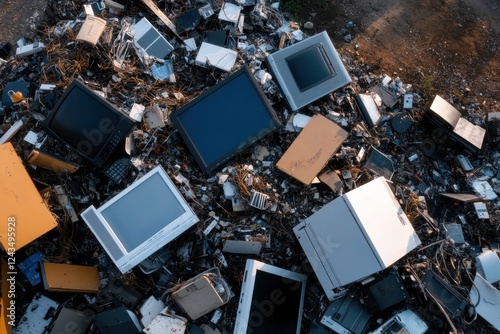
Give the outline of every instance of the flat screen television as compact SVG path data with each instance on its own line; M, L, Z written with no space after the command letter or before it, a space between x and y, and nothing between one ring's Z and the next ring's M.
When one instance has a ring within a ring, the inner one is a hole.
M324 31L273 53L266 57L266 62L272 74L284 96L288 104L293 111L297 110L332 92L345 86L352 81L327 33Z
M67 88L51 110L42 126L46 132L70 147L95 166L99 168L103 167L110 156L133 128L135 121L126 114L118 109L94 92L83 83L75 79Z
M234 331L235 334L269 333L278 334L300 334L306 281L306 275L290 271L254 260L248 259L246 263Z
M280 123L270 103L255 79L253 74L248 67L244 66L194 99L175 111L171 115L171 121L178 130L202 171L207 174L219 167L239 153L267 135L279 127Z
M199 221L197 217L161 166L157 166L100 207L96 208L92 205L82 212L81 216L120 271L124 273L128 271L191 227Z

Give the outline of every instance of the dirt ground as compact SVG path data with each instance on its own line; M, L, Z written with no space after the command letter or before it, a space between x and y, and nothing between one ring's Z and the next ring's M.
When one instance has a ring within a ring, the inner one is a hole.
M449 95L461 103L474 103L481 106L484 112L499 110L500 101L500 0L421 0L417 1L395 0L332 0L320 2L326 4L320 7L308 6L302 12L300 19L303 24L307 19L313 23L313 32L327 30L339 51L370 67L373 71L399 77L406 83L416 86L419 91L429 96L435 94ZM0 0L0 41L9 41L14 44L21 37L29 37L40 25L48 2L52 1L57 7L57 1L49 0ZM347 43L344 38L349 33L353 39Z
M343 52L380 71L391 76L397 75L406 83L422 86L430 94L451 94L457 99L466 99L470 103L482 104L487 112L498 107L500 87L500 0L424 0L416 1L394 0L332 0L327 8L309 8L302 16L312 22L316 31L327 30L337 48ZM352 41L346 44L344 37L346 33L352 33Z

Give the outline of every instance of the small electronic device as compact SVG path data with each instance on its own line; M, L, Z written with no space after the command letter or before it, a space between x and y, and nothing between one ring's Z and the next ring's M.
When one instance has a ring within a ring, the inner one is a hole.
M111 156L129 133L135 125L135 121L94 92L83 83L75 79L65 91L47 117L43 125L45 131L74 150L95 166L99 168L103 167Z

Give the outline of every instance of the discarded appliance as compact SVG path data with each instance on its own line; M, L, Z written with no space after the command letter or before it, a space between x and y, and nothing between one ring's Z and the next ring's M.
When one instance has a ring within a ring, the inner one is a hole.
M378 150L373 148L365 164L365 168L370 170L376 175L385 177L389 182L392 178L395 170L393 163L389 157Z
M280 124L276 115L262 89L257 83L250 69L246 66L232 74L191 101L173 112L170 116L173 125L177 128L202 171L208 174L225 163L239 153L278 128Z
M307 38L299 42L275 52L266 57L266 61L273 77L276 81L291 109L295 111L320 98L349 84L351 79L331 41L325 30L323 32Z
M56 320L49 333L50 334L57 334L66 333L70 331L74 333L86 333L88 327L93 318L91 315L75 310L65 307L63 307L59 313Z
M482 148L486 130L481 127L474 124L463 118L461 113L452 105L440 96L436 95L428 111L424 115L425 120L429 122L432 126L437 127L443 131L453 140L458 143L468 151L472 153L477 153Z
M103 167L134 126L135 121L94 92L81 82L74 79L58 100L56 105L50 112L43 125L46 132L70 147L98 168Z
M369 334L399 333L412 334L423 334L427 332L428 328L427 324L412 310L405 310L399 312L393 316L380 326L379 328Z
M294 232L300 243L319 280L328 299L332 300L335 296L335 289L364 278L388 267L418 246L421 242L407 217L390 188L385 178L379 177L335 199L293 228Z
M31 82L19 81L14 82L8 82L5 86L2 93L2 103L3 107L12 107L15 103L9 95L9 91L18 92L25 98L29 98L33 97L34 93L34 84Z
M239 18L240 14L242 8L239 6L235 4L227 2L223 2L218 16L219 20L225 21L233 23L237 23Z
M443 307L446 312L452 319L461 314L467 304L467 299L459 293L457 291L431 270L428 270L422 278L422 282L425 292L431 295L433 301L439 303Z
M16 57L18 58L22 58L39 52L44 50L46 48L45 47L44 43L38 41L31 44L21 46L16 49Z
M119 333L124 334L140 334L142 330L142 327L136 315L130 310L123 306L119 306L96 314L94 320L97 327L101 332L101 334L115 334Z
M477 272L473 284L469 293L470 302L474 305L477 313L499 331L500 331L500 314L499 310L500 306L500 291L492 285Z
M317 114L310 120L291 145L276 164L278 169L298 180L304 184L309 185L317 175L325 166L347 137L348 133L339 126L322 115Z
M476 257L476 264L477 270L481 275L485 279L490 283L493 284L500 281L500 255L498 251L491 250L487 250Z
M5 223L0 226L0 243L2 248L8 253L16 252L29 243L56 227L57 223L49 209L47 207L11 143L10 142L0 145L0 201L2 205L1 213L6 219ZM15 232L15 251L13 245L12 238L9 238L13 229Z
M350 295L346 295L332 301L324 313L320 321L321 324L338 333L362 334L366 333L371 315L363 304L356 298Z
M372 93L374 93L380 98L382 103L386 106L391 109L398 103L399 99L397 95L388 88L382 85L379 84L374 86L369 89Z
M59 306L59 303L43 295L36 294L32 300L18 324L12 329L12 334L23 334L44 333L52 321L55 314Z
M17 133L24 125L26 121L25 118L21 118L9 127L7 131L0 137L0 145L2 145L5 143L9 142Z
M133 25L131 29L138 54L141 59L148 56L152 56L161 60L166 58L174 49L174 48L165 38L146 18L143 18Z
M161 311L165 309L165 305L162 301L157 299L153 296L150 296L141 306L139 310L141 317L141 322L144 327L147 327L153 320L155 318L159 315Z
M44 287L47 291L58 292L69 292L92 293L96 293L99 291L100 283L97 267L58 263L43 262L41 266L41 275Z
M442 231L445 237L449 240L455 245L459 247L463 245L465 242L465 240L461 224L453 223L449 223L445 224L441 224Z
M150 324L143 329L143 333L148 334L181 334L185 333L187 323L187 319L184 318L177 315L167 314L168 308L165 308L152 320Z
M194 29L199 23L201 19L201 16L198 8L193 8L181 14L177 17L177 21L176 26L178 34L182 34Z
M379 110L380 106L376 102L372 94L356 94L355 98L357 105L361 114L366 121L368 126L371 127L377 125L382 117Z
M95 46L98 42L99 39L104 31L106 27L106 20L102 19L102 18L91 15L87 15L87 16L76 37L76 40L85 42Z
M42 260L43 255L39 250L31 255L26 259L19 263L18 267L25 276L27 280L31 283L32 286L35 286L41 283L40 269L40 265Z
M172 297L190 317L194 320L206 314L227 303L233 296L228 284L221 275L218 268L214 267L184 282L180 288L172 293Z
M195 61L196 65L209 68L214 67L227 72L231 71L236 61L237 57L237 52L233 50L205 42L202 42L197 54Z
M484 202L474 202L473 204L478 218L481 219L488 219L490 218L489 215L486 205Z
M407 110L411 110L413 106L413 94L406 94L404 95L403 104L403 108Z
M239 240L225 240L224 242L222 251L224 252L238 254L259 254L262 248L262 243L258 242Z
M300 333L305 292L306 279L304 275L254 260L248 259L246 262L235 324L233 333L269 333L282 334Z
M197 217L161 166L157 166L98 209L92 205L81 214L82 217L120 271L125 273L198 222Z
M366 288L367 301L365 303L372 314L382 311L399 303L409 298L410 296L404 285L400 276L397 270L391 270L386 276Z

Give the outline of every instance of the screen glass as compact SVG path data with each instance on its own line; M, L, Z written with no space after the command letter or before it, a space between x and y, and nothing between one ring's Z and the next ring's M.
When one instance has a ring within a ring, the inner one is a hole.
M284 334L297 333L297 327L299 320L299 313L301 306L302 282L286 278L282 276L259 270L257 270L256 274L247 330L247 333L263 333Z
M246 73L242 71L243 73L209 94L195 101L190 107L179 114L178 118L207 167L222 160L235 150L246 148L257 137L262 137L276 128L276 124L261 97L253 85Z
M179 201L160 175L157 173L147 179L101 212L109 225L127 251L130 252L185 213L184 209Z
M64 99L57 106L49 126L51 130L69 145L82 154L90 158L94 158L113 131L119 120L119 116L109 109L108 105L99 100L101 98L88 89L88 93L79 87L73 87L60 98Z
M294 54L285 59L296 84L301 92L309 89L317 85L334 76L335 76L335 72L321 44L316 44Z

